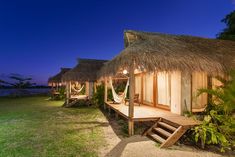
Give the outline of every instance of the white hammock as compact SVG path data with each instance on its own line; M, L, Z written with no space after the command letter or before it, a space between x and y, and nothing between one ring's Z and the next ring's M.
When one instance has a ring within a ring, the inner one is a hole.
M73 91L74 90L76 93L80 93L84 87L84 85L78 90L73 86L71 87Z
M124 91L122 95L118 95L115 91L112 83L112 79L110 79L110 83L112 92L113 98L116 103L120 103L124 102L125 98L126 98L129 84L129 78L128 80Z

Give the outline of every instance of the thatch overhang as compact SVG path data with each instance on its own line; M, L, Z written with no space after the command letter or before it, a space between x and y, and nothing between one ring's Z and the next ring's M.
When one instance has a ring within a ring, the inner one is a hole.
M61 83L62 81L62 76L67 72L72 69L70 68L61 68L61 71L57 74L52 77L51 76L48 80L48 83Z
M152 33L136 31L129 30L124 32L125 49L119 54L110 61L106 63L104 67L101 70L99 76L107 76L114 75L121 70L125 69L129 70L130 66L135 66L135 69L150 71L180 71L190 73L195 71L202 72L207 72L208 74L215 75L228 72L235 67L235 42L231 41L205 38L182 35L174 35L158 33Z
M93 82L97 80L97 73L101 68L107 60L88 59L86 59L78 58L78 64L72 69L68 72L62 77L62 80L66 82L70 81L87 82L85 81Z

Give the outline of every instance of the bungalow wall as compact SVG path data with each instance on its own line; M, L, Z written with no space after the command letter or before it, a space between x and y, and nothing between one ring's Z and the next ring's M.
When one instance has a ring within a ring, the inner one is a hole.
M171 113L181 114L185 111L193 111L197 112L198 111L206 106L208 99L208 94L203 94L197 97L198 89L204 88L208 88L209 79L212 79L212 87L216 86L220 84L220 82L213 78L209 78L205 73L201 73L197 72L190 74L186 73L182 73L178 71L169 73L165 72L141 73L135 74L135 94L139 94L139 100L142 104L164 109L173 112Z

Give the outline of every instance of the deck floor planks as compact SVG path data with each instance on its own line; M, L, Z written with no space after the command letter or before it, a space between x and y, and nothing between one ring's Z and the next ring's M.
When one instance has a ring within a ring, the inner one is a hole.
M182 126L189 127L200 124L200 122L195 120L194 119L178 115L165 110L159 109L157 108L144 105L139 105L141 106L136 105L135 107L134 105L134 115L133 120L136 121L145 121L156 120L160 118L161 118L165 119L174 123ZM115 104L111 102L106 102L107 105L113 109L113 110L127 119L128 119L128 105L122 104Z

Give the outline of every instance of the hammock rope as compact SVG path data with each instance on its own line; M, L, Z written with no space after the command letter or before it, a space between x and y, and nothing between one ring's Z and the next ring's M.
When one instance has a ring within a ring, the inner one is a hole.
M70 87L73 88L71 89L78 93L80 93L84 87L84 84L78 91L74 86Z
M113 98L116 103L120 103L124 102L125 98L126 98L129 84L129 78L126 84L125 89L122 95L118 95L115 90L113 86L112 79L110 79L110 84L112 92Z

